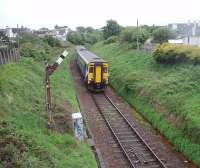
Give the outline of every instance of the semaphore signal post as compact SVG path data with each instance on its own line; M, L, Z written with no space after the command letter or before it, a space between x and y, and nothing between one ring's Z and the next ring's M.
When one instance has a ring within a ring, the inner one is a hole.
M58 67L63 61L64 59L68 54L67 50L65 50L58 58L54 64L53 65L49 65L47 61L45 63L45 101L46 109L48 116L48 129L53 130L53 123L55 122L53 122L52 105L51 91L50 82L50 77Z

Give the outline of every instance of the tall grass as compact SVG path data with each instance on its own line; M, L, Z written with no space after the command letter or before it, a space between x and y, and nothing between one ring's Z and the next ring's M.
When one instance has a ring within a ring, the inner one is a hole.
M176 65L161 65L156 63L152 55L146 53L128 49L127 47L122 46L118 43L106 45L102 43L98 43L91 48L95 53L106 59L110 64L110 82L117 92L127 100L130 104L135 106L143 116L147 118L151 122L154 127L159 129L176 147L180 151L184 153L190 159L200 166L200 140L200 105L198 101L200 98L200 65L193 65L184 63Z
M38 62L31 58L22 58L21 61L17 63L8 64L0 67L0 114L1 118L0 127L0 158L1 162L0 163L2 167L42 167L54 167L58 168L75 167L79 168L86 167L97 167L96 164L95 159L89 147L85 142L81 143L77 142L72 135L67 132L63 134L56 132L48 135L47 128L47 115L44 106L44 66L42 62ZM69 70L69 58L64 61L64 63L58 69L55 74L51 77L54 105L56 104L54 112L59 113L59 108L64 106L65 113L70 113L77 110L77 104L73 84ZM69 104L66 107L65 104Z

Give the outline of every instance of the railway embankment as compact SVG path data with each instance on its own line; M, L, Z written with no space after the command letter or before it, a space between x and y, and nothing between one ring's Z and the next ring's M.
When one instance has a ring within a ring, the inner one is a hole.
M118 43L104 44L102 42L92 46L92 51L110 62L110 83L115 90L131 105L135 107L138 112L145 118L156 128L175 146L177 150L183 153L191 160L199 166L200 166L200 137L200 106L199 102L200 94L200 66L185 62L172 65L157 64L152 55L148 53L127 48L126 46L122 46Z
M21 57L20 61L16 63L9 63L0 67L0 120L0 167L47 167L51 168L56 167L62 168L67 167L96 167L96 162L89 146L85 142L81 143L78 143L70 132L70 122L61 123L63 120L66 121L67 117L71 117L71 112L76 111L78 106L76 101L75 92L68 65L70 58L66 58L64 62L61 66L51 78L52 93L54 109L54 118L56 125L56 129L53 133L49 134L47 130L47 116L44 105L44 67L43 58L46 57L54 60L63 50L63 48L49 46L47 43L39 39L33 38L22 43Z

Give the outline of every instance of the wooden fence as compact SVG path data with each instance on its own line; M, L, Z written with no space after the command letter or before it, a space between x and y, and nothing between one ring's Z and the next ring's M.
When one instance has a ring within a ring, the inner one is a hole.
M0 48L0 65L5 64L11 62L15 62L19 60L20 59L20 55L19 48L10 48L12 49L6 48Z

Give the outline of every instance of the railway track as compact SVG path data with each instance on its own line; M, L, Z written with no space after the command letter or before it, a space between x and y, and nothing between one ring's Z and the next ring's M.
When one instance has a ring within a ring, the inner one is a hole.
M126 157L129 162L131 167L136 168L167 168L167 167L163 162L153 151L137 131L129 122L126 117L117 107L107 95L103 94L92 94L92 97L99 111L106 123L123 152L125 157Z

